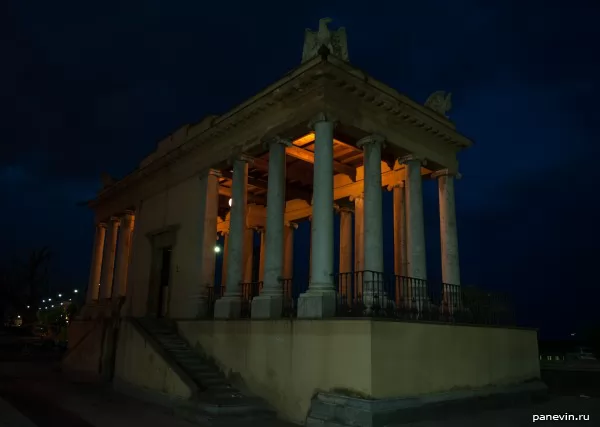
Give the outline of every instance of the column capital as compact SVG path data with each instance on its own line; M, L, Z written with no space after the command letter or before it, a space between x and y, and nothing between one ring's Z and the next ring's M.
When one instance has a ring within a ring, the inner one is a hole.
M407 163L412 161L416 161L420 162L423 166L427 164L427 160L424 157L415 155L414 154L410 154L410 155L403 156L398 158L398 162L401 164L407 164Z
M364 200L364 193L361 193L357 195L353 195L349 196L349 199L351 202L357 200Z
M221 230L220 232L219 230L217 234L219 234L223 236L225 236L229 234L229 230Z
M228 165L233 165L235 161L242 161L251 164L255 163L254 162L254 158L248 155L244 154L237 153L233 153L229 158L227 162Z
M269 148L271 145L276 144L280 144L286 146L284 147L288 147L292 145L292 138L283 138L278 135L277 135L273 137L263 138L262 143L265 148Z
M451 177L453 177L457 179L461 179L463 177L462 176L459 172L450 170L451 169L444 169L435 171L431 174L431 178L436 178L444 176Z
M111 216L109 222L117 226L121 224L119 223L121 222L119 217L117 216Z
M287 227L291 228L295 230L298 228L298 224L294 222L291 222L287 221L283 224Z
M210 176L214 176L221 179L222 175L221 171L214 169L210 168L206 173L206 175Z
M377 134L373 134L364 137L357 141L356 146L359 148L363 148L363 146L370 144L378 144L382 146L382 148L385 148L385 138L382 136Z
M316 123L325 121L330 122L334 124L334 128L337 123L338 119L329 113L327 112L319 112L309 120L309 122L308 127L312 130L314 131L314 127Z
M354 209L350 207L346 206L340 206L342 207L338 207L338 212L341 213L353 213L354 211Z
M131 210L125 210L122 215L121 217L121 221L122 225L123 223L130 226L133 222L135 218L135 212Z
M387 190L389 191L393 191L394 188L405 188L405 182L403 179L402 181L391 184L387 186Z
M102 222L98 222L96 225L96 228L102 228L106 229L107 227L107 223L103 221Z

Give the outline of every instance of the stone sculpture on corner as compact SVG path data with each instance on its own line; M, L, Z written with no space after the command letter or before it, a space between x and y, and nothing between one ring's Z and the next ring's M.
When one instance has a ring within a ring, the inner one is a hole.
M319 55L319 51L323 45L328 49L330 54L345 61L348 61L348 55L346 31L344 27L341 27L337 30L331 31L326 25L333 20L330 18L323 18L319 20L319 27L317 31L309 29L305 29L305 37L302 58L303 63Z
M436 91L428 97L424 105L428 108L446 118L448 118L447 114L452 107L451 98L451 93L447 93L444 91Z

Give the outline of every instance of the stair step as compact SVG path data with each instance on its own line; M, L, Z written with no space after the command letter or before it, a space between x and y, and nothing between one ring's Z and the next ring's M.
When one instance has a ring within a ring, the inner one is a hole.
M218 372L218 370L212 367L201 362L193 361L187 361L183 362L183 361L179 364L184 368L200 372L214 372Z
M218 385L229 384L229 383L226 379L222 378L199 378L195 376L192 375L192 378L198 381L203 385L205 386Z
M224 376L218 372L210 371L205 371L189 370L189 373L193 376L191 377L202 379L202 380L207 379L224 379Z

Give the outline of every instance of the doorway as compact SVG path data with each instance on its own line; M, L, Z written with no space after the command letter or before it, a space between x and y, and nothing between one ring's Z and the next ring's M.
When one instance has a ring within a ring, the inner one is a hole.
M167 312L168 304L169 287L171 274L171 260L172 248L170 247L160 248L160 270L158 292L158 308L157 317L161 318L166 316Z

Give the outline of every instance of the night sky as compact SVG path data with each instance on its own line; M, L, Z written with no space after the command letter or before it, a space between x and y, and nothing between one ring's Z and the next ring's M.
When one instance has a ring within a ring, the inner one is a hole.
M154 149L157 142L183 124L196 122L206 115L224 113L299 65L305 27L316 29L320 17L334 18L330 28L347 27L351 63L422 104L435 89L453 92L453 110L449 113L459 131L476 141L473 147L460 155L462 178L456 185L462 282L514 293L521 323L541 327L542 336L562 337L598 320L600 245L597 159L600 154L600 109L599 6L597 1L431 1L407 2L319 1L287 2L108 1L104 2L9 0L0 6L0 194L3 205L1 212L0 263L36 247L50 245L55 255L51 270L54 287L86 287L94 228L91 211L75 205L95 196L103 170L121 178ZM439 277L439 224L435 181L424 183L430 277ZM391 225L390 195L385 198L386 222ZM391 246L391 235L385 238L386 248Z

